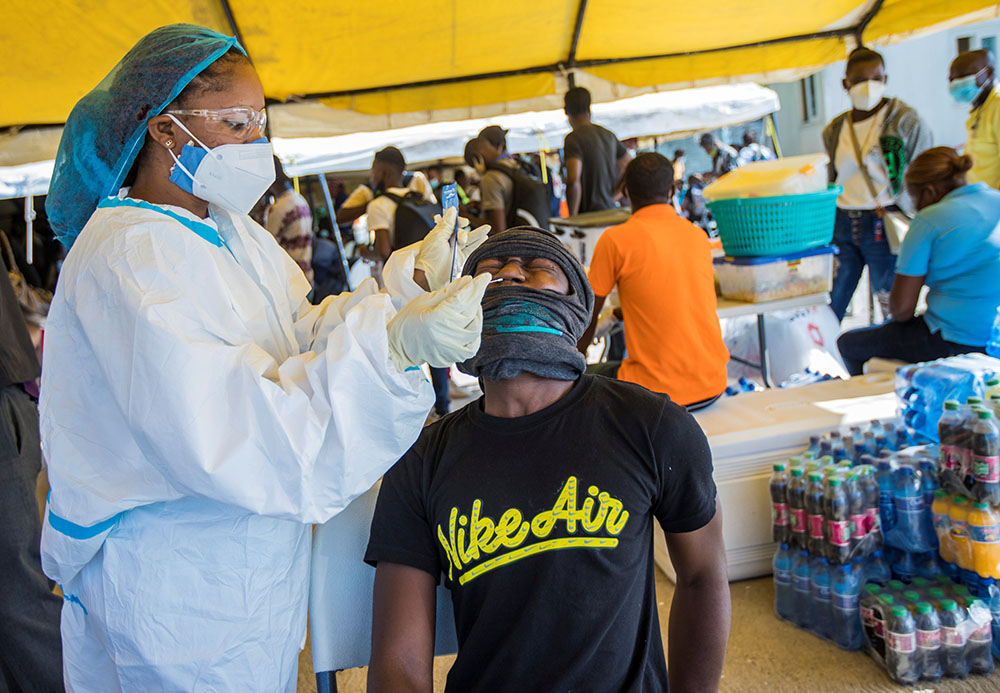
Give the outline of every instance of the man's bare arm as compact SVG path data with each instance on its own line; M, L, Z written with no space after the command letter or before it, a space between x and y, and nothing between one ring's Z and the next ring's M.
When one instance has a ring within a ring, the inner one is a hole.
M574 216L579 213L582 196L582 186L581 182L583 163L581 158L566 158L566 194L569 216Z
M729 637L731 617L731 605L724 544L722 534L722 510L717 498L715 516L704 528L686 533L666 533L666 540L670 557L676 572L676 587L671 607L668 635L668 668L670 688L674 693L709 692L718 690Z
M367 207L367 203L350 207L342 206L336 213L335 217L337 225L339 226L352 223L366 212Z
M377 567L374 586L372 650L367 679L368 690L374 693L428 693L433 690L433 659L435 632L436 600L435 580L429 573L412 567L392 563L380 562Z
M889 307L892 319L897 322L906 322L913 318L918 303L920 292L925 282L926 276L915 276L896 274L891 288L889 300Z

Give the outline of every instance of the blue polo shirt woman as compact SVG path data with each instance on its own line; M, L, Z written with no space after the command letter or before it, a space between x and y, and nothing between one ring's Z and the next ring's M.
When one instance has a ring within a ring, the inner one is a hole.
M901 245L890 297L891 320L879 326L846 332L837 343L850 374L861 374L863 363L874 356L912 362L920 362L968 352L984 352L1000 300L1000 193L983 183L967 184L966 174L973 165L972 158L947 147L935 147L924 152L911 163L905 174L907 189L918 210ZM915 315L920 291L925 284L928 288L926 313Z

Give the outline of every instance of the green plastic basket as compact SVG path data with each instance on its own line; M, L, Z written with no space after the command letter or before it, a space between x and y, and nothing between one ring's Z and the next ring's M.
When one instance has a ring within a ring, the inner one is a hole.
M833 238L837 196L842 192L841 186L831 185L824 192L782 196L724 199L706 203L716 221L720 238L727 256L762 256L792 253L830 244Z

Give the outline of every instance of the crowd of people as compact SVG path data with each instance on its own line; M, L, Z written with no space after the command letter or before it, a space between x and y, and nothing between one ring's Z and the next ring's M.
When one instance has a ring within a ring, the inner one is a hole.
M326 522L383 477L365 560L375 566L370 690L431 690L436 583L443 578L452 595L460 650L448 680L454 689L604 690L713 690L720 680L731 618L722 523L707 439L691 413L712 405L726 389L729 354L721 336L702 188L737 167L775 157L750 129L737 148L708 132L698 140L712 166L700 175L686 170L685 154L632 151L591 117L589 91L575 86L563 98L569 125L557 171L545 156L511 153L504 129L490 125L464 145L464 167L412 171L396 146L375 152L367 180L328 211L332 234L366 216L369 242L356 245L374 275L350 291L317 297L338 246L314 235L313 210L270 151L261 81L237 40L197 26L171 25L147 34L74 110L66 125L46 205L52 230L67 249L48 315L40 393L38 351L11 285L0 277L0 388L4 590L0 600L0 686L13 690L292 690L306 625L311 525ZM843 318L864 267L890 321L841 336L840 349L852 374L872 356L920 360L985 348L1000 292L1000 109L990 53L963 54L951 65L951 94L971 107L967 153L932 145L930 133L912 107L884 95L885 62L863 47L849 55L843 84L853 106L824 130L830 181L842 187L833 239L839 250L832 303ZM560 184L569 216L631 206L631 217L600 236L589 269L546 228L558 211ZM676 576L667 667L657 614L651 536L654 521L664 530ZM624 327L623 344L602 364L588 366L586 355L613 292ZM450 414L449 370L453 367L479 380L484 397ZM34 504L43 445L51 489L41 524ZM440 191L451 176L462 213L442 209ZM888 226L912 213L898 248L890 245ZM924 285L928 311L915 315Z

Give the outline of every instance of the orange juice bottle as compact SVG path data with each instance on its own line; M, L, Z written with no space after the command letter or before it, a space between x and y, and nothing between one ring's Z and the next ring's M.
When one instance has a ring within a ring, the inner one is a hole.
M968 515L969 503L967 498L963 496L954 496L949 514L950 520L950 532L952 548L954 555L954 561L961 569L973 570L972 552L968 534Z
M987 503L975 502L969 511L967 520L969 537L972 552L973 568L977 574L984 578L1000 578L1000 516Z
M940 489L935 492L931 510L935 532L939 541L940 555L943 560L950 563L955 563L955 556L950 534L950 516L951 501L946 491Z

